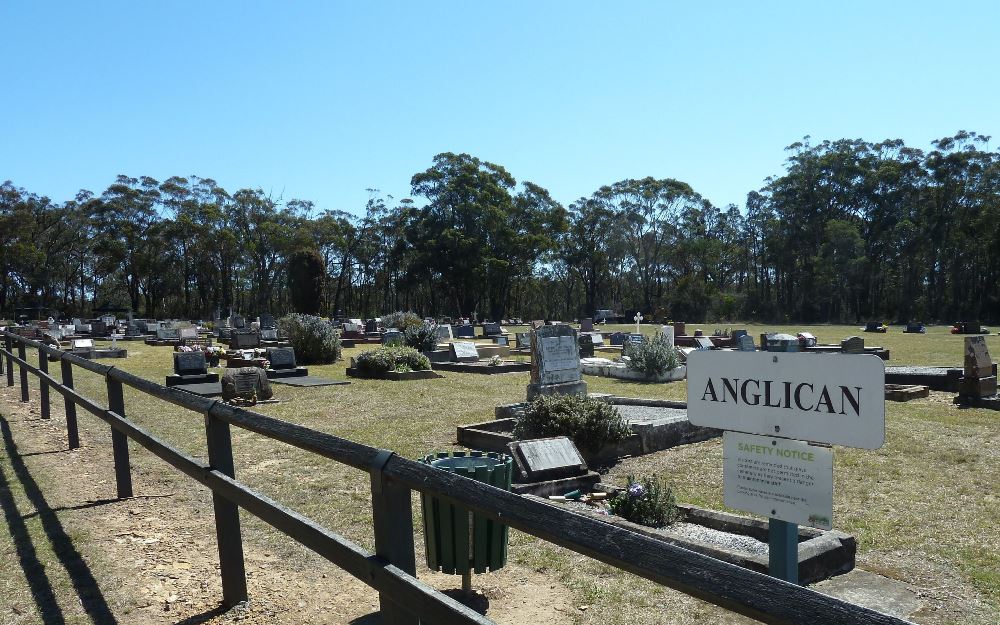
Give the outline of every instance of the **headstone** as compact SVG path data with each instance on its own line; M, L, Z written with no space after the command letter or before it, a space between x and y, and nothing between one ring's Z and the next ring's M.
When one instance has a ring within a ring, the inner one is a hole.
M260 328L265 329L273 329L277 328L275 319L272 314L266 313L259 317Z
M378 322L374 319L370 319L365 322L365 333L374 333L379 331Z
M259 400L271 399L273 395L270 384L263 369L255 367L243 367L239 368L227 368L223 374L222 385L222 401L230 401L238 397L245 399L255 397Z
M730 335L733 340L738 340L742 336L748 335L748 331L745 329L732 330Z
M382 338L382 344L388 346L396 345L398 346L403 344L403 333L396 329L392 329L383 333Z
M196 339L198 336L197 328L191 327L186 327L178 329L178 334L180 339Z
M279 348L271 347L266 349L266 357L269 362L272 369L276 370L295 369L297 365L296 364L294 349L290 347L283 347Z
M579 352L580 358L593 358L595 352L593 342L590 334L581 334L579 337Z
M440 324L435 327L435 332L437 340L449 340L454 338L452 331L452 326L449 324Z
M615 346L620 346L624 345L627 340L629 335L623 332L615 332L610 335L609 339L610 345Z
M714 345L712 341L709 337L702 336L698 336L694 338L694 346L696 350L700 351L705 350L709 350L713 349Z
M987 377L992 375L992 360L989 353L984 336L965 337L964 372L965 376L971 378L973 377L978 378Z
M644 335L637 333L632 334L628 335L628 343L633 344L640 344L645 343L646 339Z
M88 338L86 339L74 339L72 345L73 349L93 349L94 345L93 339Z
M585 333L593 332L594 326L593 318L585 318L580 320L580 326L581 324L580 332Z
M860 354L864 353L864 340L862 337L852 336L841 341L841 352L847 354Z
M233 331L230 337L230 349L251 349L260 347L260 335L255 332L243 332Z
M779 333L780 334L769 335L767 344L769 352L801 352L798 337L789 334Z
M672 324L675 332L675 336L686 336L686 326L685 322L673 322Z
M498 336L493 336L492 339L494 344L498 345L509 346L509 340L507 336L500 335Z
M675 345L675 338L674 327L669 325L661 326L661 332L667 340L668 345L673 346Z
M204 352L197 351L191 352L173 352L174 368L174 373L178 375L203 375L207 373L207 362Z
M813 347L817 345L817 340L815 336L808 332L802 332L798 333L797 337L802 347Z
M157 330L157 340L178 340L180 336L179 330L175 328L162 328L162 327Z
M454 334L455 338L475 338L475 330L474 326L466 324L467 325L459 325L454 328L455 333Z
M579 348L575 330L567 325L543 326L533 331L532 344L532 360L531 381L527 390L527 397L529 401L541 394L563 394L586 395L586 384L582 379L580 365Z
M738 351L757 351L752 337L748 334L743 334L736 339L736 345Z
M242 329L246 327L246 322L245 318L239 315L234 315L232 318L232 327L238 329Z
M273 328L263 328L260 333L261 339L264 340L273 341L278 340L278 333L277 329Z
M925 328L924 324L920 323L912 322L908 322L905 331L907 333L925 333Z
M636 323L636 334L640 334L640 324L644 318L641 313L642 312L637 312L633 318Z
M479 356L475 342L454 342L449 344L450 355L452 362L478 362Z
M218 338L222 341L230 341L232 337L233 333L233 329L228 327L217 328Z
M517 332L516 335L516 344L518 349L530 349L531 344L530 333L526 332Z
M604 339L602 333L592 333L588 335L590 341L593 346L604 346Z
M575 445L568 437L559 437L517 441L509 444L514 459L524 482L536 482L580 476L587 472L587 466Z
M499 323L484 323L483 326L483 332L485 337L490 337L497 336L502 334L502 329Z

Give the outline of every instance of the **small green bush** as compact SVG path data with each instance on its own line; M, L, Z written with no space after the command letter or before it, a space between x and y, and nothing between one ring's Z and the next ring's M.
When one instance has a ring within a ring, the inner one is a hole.
M383 373L391 371L414 371L430 369L430 362L428 358L414 349L407 347L380 347L361 353L356 360L357 368L368 373Z
M394 328L403 331L411 327L423 326L423 321L416 313L410 312L397 311L389 314L382 317L382 323L385 328Z
M612 514L638 524L653 527L661 527L671 524L680 518L680 513L671 487L657 477L637 479L629 474L627 487L615 495L609 502L609 508Z
M567 436L580 448L595 452L599 451L605 444L621 442L633 433L615 406L603 401L570 395L555 395L553 396L540 396L533 400L525 410L524 415L517 420L514 430L514 436L517 440L557 436Z
M420 325L407 327L403 332L403 341L406 346L421 352L433 351L437 345L437 341L436 326L429 326L422 323Z
M634 344L626 342L623 349L623 355L629 358L627 367L631 370L640 372L650 378L654 378L674 369L681 364L676 350L661 332L657 332L652 338L641 343Z
M295 352L296 361L301 364L328 364L340 359L341 355L341 346L339 338L333 326L322 318L310 315L298 314L290 314L279 319L277 324L280 333L287 337Z

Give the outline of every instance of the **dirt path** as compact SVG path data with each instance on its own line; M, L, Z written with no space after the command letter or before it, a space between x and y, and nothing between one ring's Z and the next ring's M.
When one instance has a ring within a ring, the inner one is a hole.
M278 549L261 547L255 536L270 529L243 513L244 544L250 602L227 612L220 608L221 590L210 494L161 463L144 470L145 463L133 465L135 499L116 501L109 440L102 440L99 426L88 425L83 449L66 450L64 417L57 401L50 421L40 420L34 391L29 405L17 402L16 388L0 387L0 420L4 434L3 465L8 505L20 516L38 520L19 533L10 528L14 512L8 514L9 533L0 531L0 595L11 599L0 602L0 624L42 623L243 624L326 623L377 624L378 595L368 587L289 540ZM476 594L463 600L499 623L575 623L582 614L567 587L541 573L513 563L498 572L476 577ZM460 578L428 572L421 566L417 572L422 580L459 597ZM37 566L23 556L30 551L39 554ZM44 575L32 573L40 566Z

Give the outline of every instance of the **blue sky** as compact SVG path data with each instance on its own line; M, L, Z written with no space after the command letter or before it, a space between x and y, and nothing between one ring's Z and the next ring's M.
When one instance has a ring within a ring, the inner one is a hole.
M518 179L539 183L565 204L623 178L651 176L683 179L715 204L744 203L746 193L782 171L786 146L802 138L898 138L926 150L931 140L964 129L1000 137L999 2L514 2L46 2L6 0L0 7L3 94L0 98L0 178L62 202L84 187L99 193L120 173L158 178L191 174L213 178L229 190L257 186L277 197L314 200L318 208L362 212L370 187L399 198L408 196L410 176L429 167L435 153L466 152L506 167Z

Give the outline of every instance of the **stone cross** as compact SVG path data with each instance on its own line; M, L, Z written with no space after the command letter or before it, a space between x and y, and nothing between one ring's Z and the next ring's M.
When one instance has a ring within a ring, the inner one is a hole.
M636 334L640 334L640 324L643 319L644 319L640 312L637 312L634 318L634 320L636 323Z

